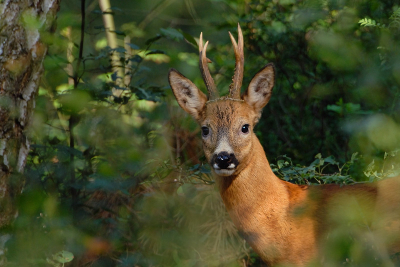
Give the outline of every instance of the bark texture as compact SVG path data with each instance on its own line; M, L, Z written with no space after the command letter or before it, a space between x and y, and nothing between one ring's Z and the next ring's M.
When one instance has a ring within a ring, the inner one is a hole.
M52 31L56 14L59 9L59 0L2 0L0 4L0 255L4 254L3 248L7 234L4 232L5 227L9 226L17 215L16 198L21 192L25 183L22 175L29 150L29 142L26 136L26 131L29 124L32 112L35 106L35 99L43 69L43 60L47 51L47 47L41 40L42 33Z

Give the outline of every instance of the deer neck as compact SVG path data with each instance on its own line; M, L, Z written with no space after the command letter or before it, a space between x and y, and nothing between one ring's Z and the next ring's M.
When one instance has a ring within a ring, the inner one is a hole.
M236 175L228 177L218 177L220 193L224 203L232 219L237 227L242 231L251 231L260 226L266 216L273 221L280 221L280 217L285 217L287 209L289 205L289 195L285 182L276 177L269 165L263 149L258 139L253 135L253 144L251 156L247 159L248 164Z
M300 257L295 256L303 253L302 249L305 248L305 251L315 251L315 245L313 239L305 240L300 237L305 236L314 236L314 223L306 216L293 216L292 208L301 206L306 201L307 193L304 187L296 185L283 181L277 177L275 175L270 167L264 151L258 139L253 135L253 141L252 154L246 163L244 168L236 175L231 177L218 177L219 187L222 198L232 220L247 241L266 263L272 265L280 263L295 263L299 265L305 264ZM296 248L300 248L293 253L294 256L289 258L287 252Z

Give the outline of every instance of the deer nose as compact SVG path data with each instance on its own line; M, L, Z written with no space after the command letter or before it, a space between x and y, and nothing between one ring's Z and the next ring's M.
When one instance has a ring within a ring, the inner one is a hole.
M221 152L216 156L215 161L216 165L217 164L219 168L223 169L227 169L233 162L234 154L230 154L224 151L225 152Z

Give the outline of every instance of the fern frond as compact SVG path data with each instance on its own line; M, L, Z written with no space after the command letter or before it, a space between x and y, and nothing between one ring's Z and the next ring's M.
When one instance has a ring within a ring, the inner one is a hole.
M400 8L398 8L398 9L394 11L392 15L390 17L391 20L400 20Z
M368 27L376 27L377 25L376 21L372 19L364 18L365 19L361 19L358 23L360 23L361 26Z
M394 28L400 28L400 8L398 8L398 9L394 11L392 15L391 15L389 19L391 20L390 25L389 23L389 27L393 29Z

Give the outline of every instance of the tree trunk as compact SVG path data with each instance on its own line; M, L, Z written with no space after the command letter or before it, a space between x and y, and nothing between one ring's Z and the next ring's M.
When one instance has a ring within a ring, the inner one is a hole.
M116 35L114 20L110 3L110 0L99 0L99 5L102 11L103 22L107 39L108 46L112 49L118 48L117 33ZM118 88L124 88L124 74L123 67L120 61L121 56L119 52L115 51L112 51L110 57L111 55L111 64L113 73L116 73L117 78L115 80L115 84L117 88L113 87L113 97L121 97L124 91Z
M23 172L29 150L29 142L26 136L26 131L29 124L32 112L35 106L35 99L43 69L43 60L47 51L47 47L41 40L41 34L52 30L54 19L59 8L59 0L5 0L0 2L0 256L0 264L4 262L4 244L9 237L5 229L10 225L17 216L16 197L21 193L24 183Z

